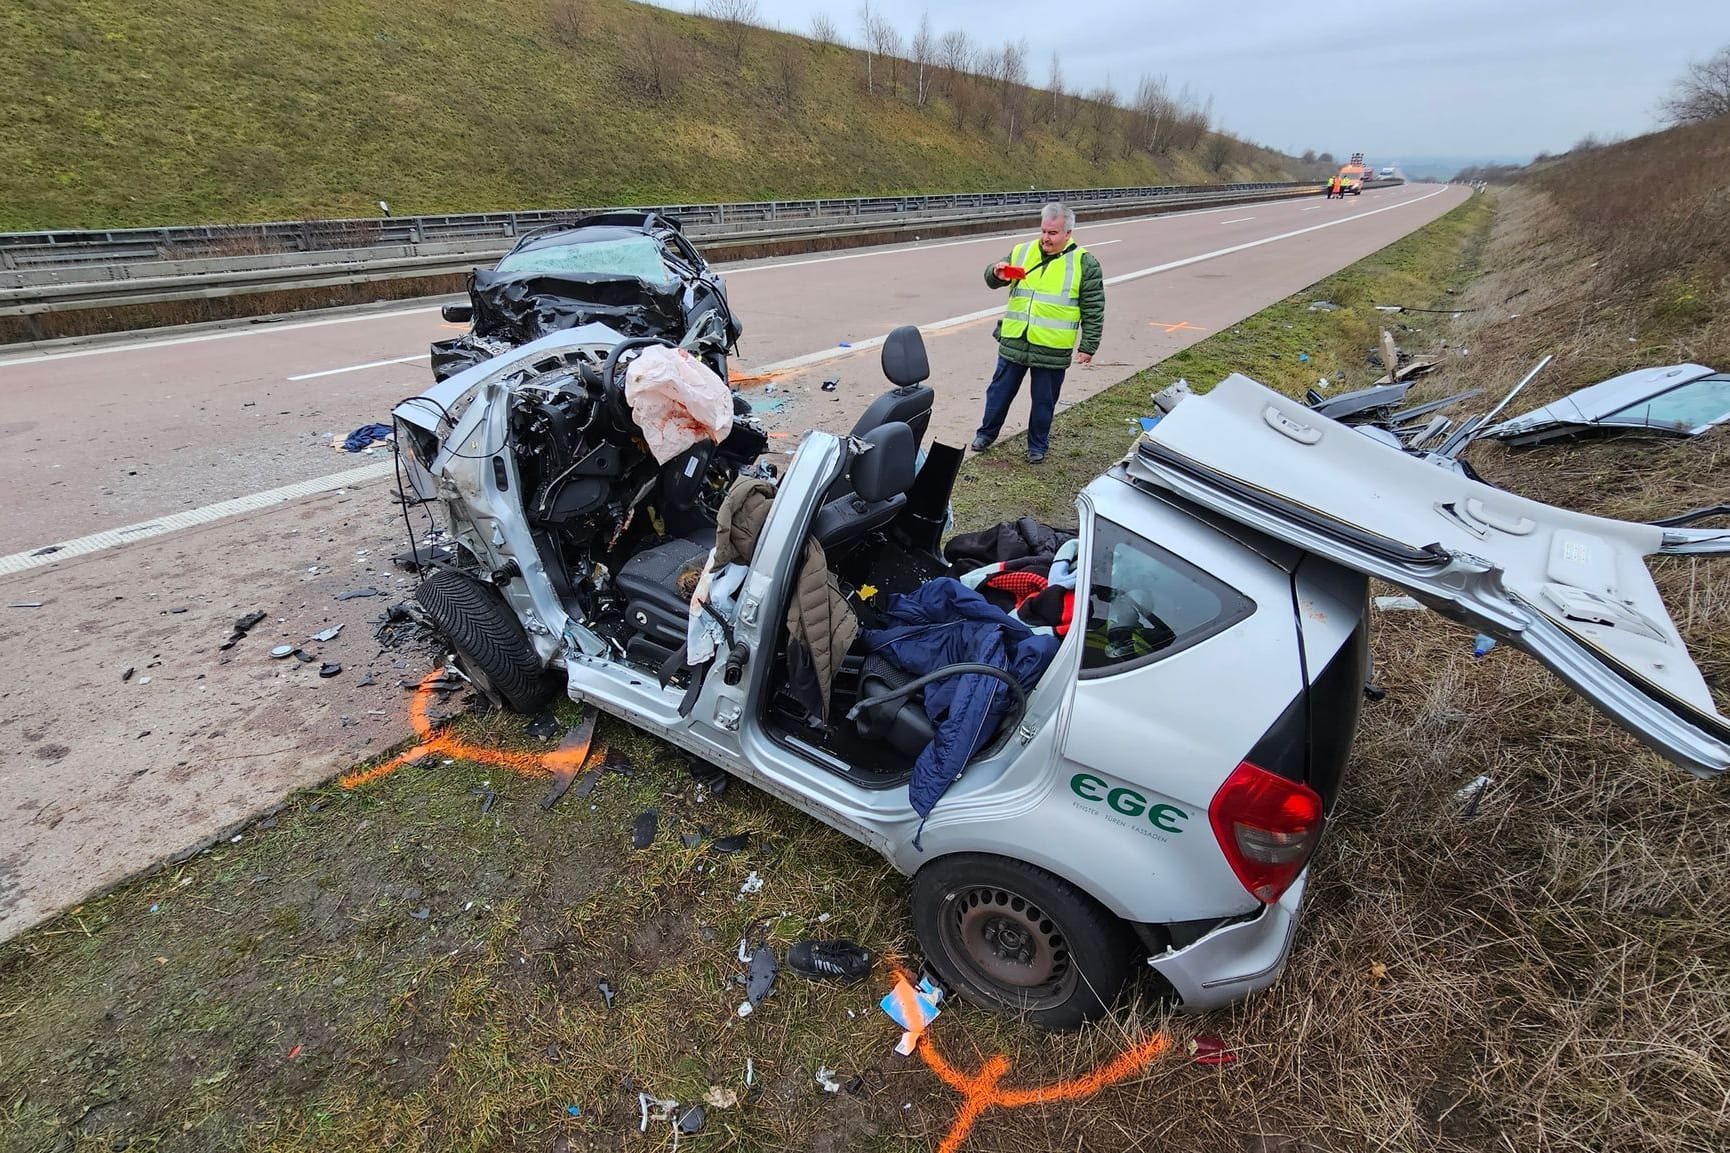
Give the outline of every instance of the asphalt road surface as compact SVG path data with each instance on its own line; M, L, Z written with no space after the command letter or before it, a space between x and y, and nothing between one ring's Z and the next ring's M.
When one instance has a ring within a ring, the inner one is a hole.
M375 644L371 619L412 592L412 579L389 564L408 534L391 492L389 453L349 454L331 444L430 383L426 345L452 333L433 304L296 318L0 358L0 595L0 872L0 940L185 849L224 835L295 788L319 782L409 735L404 689L429 667L427 653L400 653ZM984 289L982 271L1035 229L1021 232L743 264L724 269L745 334L733 371L771 379L747 387L784 447L808 427L845 428L883 387L875 349L889 329L912 322L924 328L938 397L933 434L952 445L971 439L995 355L990 330L1003 298ZM1077 236L1101 261L1108 285L1105 340L1094 366L1070 371L1062 398L1066 407L1326 276L1440 216L1470 195L1464 188L1415 185L1372 191L1343 202L1312 198L1079 226ZM257 609L268 614L244 639L223 650L235 619ZM269 648L286 642L317 659L270 659ZM1025 427L1025 389L1005 433ZM329 642L309 637L339 623L344 631Z

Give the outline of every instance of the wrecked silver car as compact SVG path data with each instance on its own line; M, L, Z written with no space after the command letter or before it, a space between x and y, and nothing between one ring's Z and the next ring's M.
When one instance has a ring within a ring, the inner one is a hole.
M1239 375L1178 403L1077 498L1075 531L1000 525L964 553L939 541L960 451L925 441L934 391L917 329L897 329L883 345L887 391L847 437L811 429L782 475L752 475L742 453L720 501L696 500L676 526L688 464L654 467L643 442L657 423L624 399L655 350L594 325L552 335L464 372L395 409L405 444L456 548L416 592L470 678L513 708L538 709L556 687L752 784L878 852L910 879L914 930L930 968L963 998L1050 1027L1072 1027L1106 1013L1143 962L1175 1002L1195 1011L1231 1003L1276 982L1294 945L1313 857L1342 789L1369 667L1367 578L1390 581L1435 610L1522 649L1661 755L1704 777L1730 768L1730 731L1645 567L1650 554L1726 551L1722 532L1624 523L1548 507L1383 445Z
M434 380L443 380L461 370L556 331L597 322L626 337L663 337L692 349L725 381L728 351L737 343L742 327L728 306L725 284L671 217L645 211L618 211L593 215L524 235L493 268L472 272L468 286L469 303L445 305L441 314L448 321L473 325L467 334L431 344Z

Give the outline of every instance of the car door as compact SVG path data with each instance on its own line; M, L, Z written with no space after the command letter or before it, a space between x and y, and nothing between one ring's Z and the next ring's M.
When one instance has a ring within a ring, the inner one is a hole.
M1715 775L1730 767L1730 729L1662 601L1643 558L1673 546L1676 534L1658 526L1594 517L1519 497L1372 440L1235 373L1207 394L1187 399L1140 441L1127 466L1136 483L1156 486L1339 564L1404 587L1429 607L1529 652L1588 700L1663 756L1699 775Z

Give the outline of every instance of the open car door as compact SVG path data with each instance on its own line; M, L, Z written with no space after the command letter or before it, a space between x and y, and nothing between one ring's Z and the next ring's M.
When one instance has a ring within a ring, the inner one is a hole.
M1142 438L1127 464L1133 481L1160 488L1345 567L1403 587L1432 609L1531 653L1598 708L1666 758L1700 776L1715 775L1730 767L1730 730L1660 598L1644 559L1669 544L1665 528L1580 514L1519 497L1373 440L1235 373L1207 394L1186 399Z

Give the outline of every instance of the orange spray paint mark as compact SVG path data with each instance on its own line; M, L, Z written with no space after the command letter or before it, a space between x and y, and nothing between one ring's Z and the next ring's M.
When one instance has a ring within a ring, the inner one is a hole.
M417 689L410 708L411 723L421 742L393 758L371 768L356 770L338 779L342 787L352 789L380 780L408 764L430 755L439 755L491 765L531 777L549 776L561 772L576 772L593 754L606 755L604 746L558 749L545 753L517 752L470 744L453 735L436 732L428 713L434 685L443 680L446 670L439 668L427 675Z
M729 384L736 388L763 385L780 380L787 373L778 371L752 374L730 373L729 378Z
M916 1051L926 1065L941 1080L964 1097L949 1131L939 1147L939 1153L955 1153L961 1148L981 1115L992 1106L1006 1109L1085 1099L1144 1070L1170 1048L1170 1038L1159 1032L1137 1043L1082 1076L1065 1081L1019 1089L1004 1089L1000 1082L1013 1069L1006 1055L996 1054L986 1060L977 1073L967 1074L950 1065L936 1048L928 1031L920 1038ZM904 981L907 975L897 967L893 973Z

